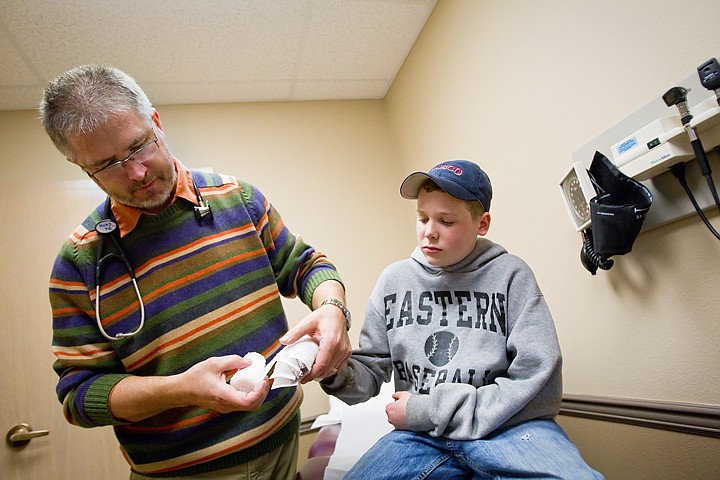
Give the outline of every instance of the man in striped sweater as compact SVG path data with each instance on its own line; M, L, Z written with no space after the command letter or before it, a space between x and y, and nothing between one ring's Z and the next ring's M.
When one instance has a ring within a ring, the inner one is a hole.
M234 177L191 171L171 155L160 119L144 92L130 76L116 68L90 65L73 68L48 84L39 107L44 127L60 152L89 175L109 197L85 218L63 245L53 267L50 284L57 393L68 422L84 427L112 425L134 479L157 477L203 478L211 471L216 478L294 479L297 453L301 388L270 389L270 380L264 379L252 392L242 393L226 383L228 372L249 366L241 356L255 350L270 359L281 347L309 334L321 345L315 364L303 382L328 376L342 367L350 355L349 314L344 305L344 289L336 269L325 256L288 231L279 214L257 188ZM289 332L280 297L298 297L313 311Z

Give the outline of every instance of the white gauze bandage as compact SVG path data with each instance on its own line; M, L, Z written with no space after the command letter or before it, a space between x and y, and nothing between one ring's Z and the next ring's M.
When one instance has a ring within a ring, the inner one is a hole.
M238 390L246 393L253 391L256 385L261 382L266 374L265 366L266 364L266 360L262 354L255 352L249 352L242 358L253 363L247 367L239 370L234 374L230 380L229 384Z

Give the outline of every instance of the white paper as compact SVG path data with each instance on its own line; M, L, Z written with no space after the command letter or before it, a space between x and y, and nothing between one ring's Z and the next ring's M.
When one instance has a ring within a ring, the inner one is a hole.
M384 383L378 395L361 404L350 406L334 397L330 397L331 408L328 414L331 418L340 415L342 425L334 451L325 470L324 480L340 480L359 459L369 449L384 435L395 428L387 421L385 410L386 405L393 402L394 383L391 379L390 383Z

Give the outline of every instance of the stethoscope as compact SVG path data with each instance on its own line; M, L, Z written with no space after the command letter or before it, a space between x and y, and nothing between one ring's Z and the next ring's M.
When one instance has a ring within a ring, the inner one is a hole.
M120 242L118 229L112 215L110 197L105 200L104 219L95 224L95 231L99 234L100 240L98 249L95 273L96 296L95 303L96 322L101 333L107 340L114 341L129 338L140 332L145 322L145 306L137 282L136 276L125 251ZM123 264L131 280L139 303L140 315L140 320L136 329L128 333L119 333L112 337L102 326L100 304L102 280L102 268L104 264L113 259L117 259ZM204 200L193 179L193 186L199 205L194 207L194 213L199 223L208 215L212 216L212 211L209 203ZM109 236L116 248L118 253L110 253L103 255L105 240Z

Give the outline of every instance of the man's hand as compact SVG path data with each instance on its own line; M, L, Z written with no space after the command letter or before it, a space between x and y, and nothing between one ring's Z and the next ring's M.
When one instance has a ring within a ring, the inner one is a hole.
M346 321L341 309L331 304L320 305L324 299L331 297L339 299L344 303L344 291L342 285L335 281L325 281L318 286L313 295L313 305L315 310L308 315L297 325L280 338L280 342L285 345L291 345L305 335L310 335L319 345L319 351L311 371L300 381L304 384L316 378L320 379L331 376L344 367L353 350L346 328Z
M268 394L270 386L269 379L264 376L262 381L250 392L240 392L226 382L229 380L228 372L245 368L251 364L240 356L231 355L222 357L213 357L197 364L180 375L182 383L186 386L185 391L188 399L192 399L191 404L208 408L221 413L226 413L234 411L248 411L258 409Z
M195 365L183 373L166 377L158 376L151 377L131 376L120 381L111 392L110 407L113 415L117 418L133 422L137 422L173 408L192 406L205 407L221 413L256 410L263 403L270 389L270 381L265 377L251 393L240 392L227 383L227 372L247 367L249 363L237 354L210 358Z

